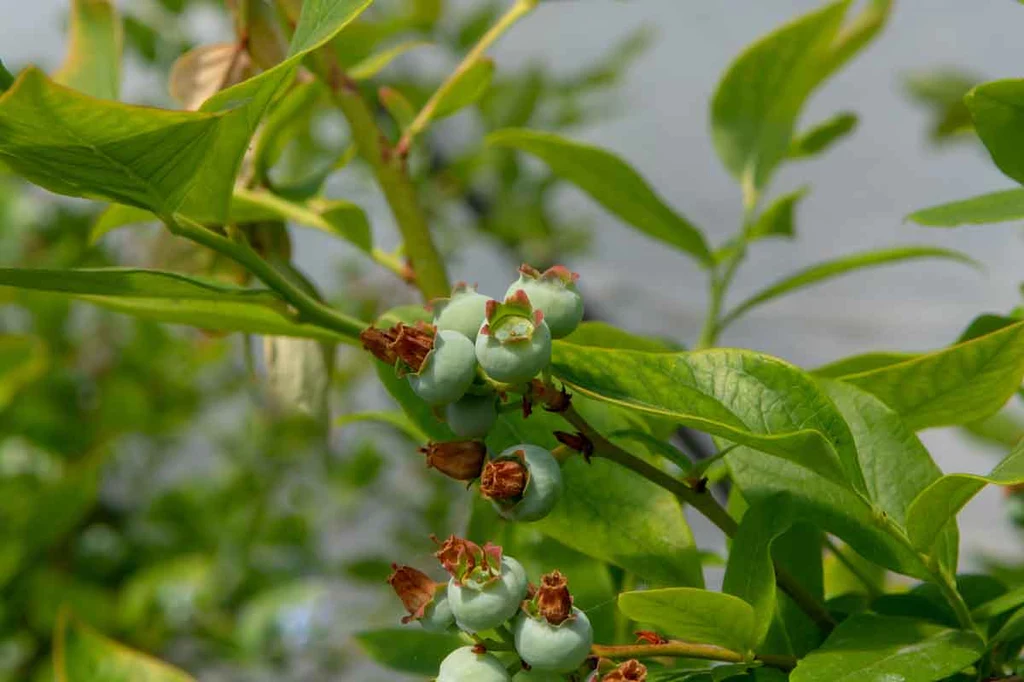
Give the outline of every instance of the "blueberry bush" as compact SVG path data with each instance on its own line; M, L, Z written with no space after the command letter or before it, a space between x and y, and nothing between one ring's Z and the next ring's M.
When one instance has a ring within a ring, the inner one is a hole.
M552 76L542 65L507 71L487 55L501 37L556 0L520 0L455 7L439 0L233 0L201 7L226 17L233 40L194 45L189 16L203 1L154 0L120 8L109 0L71 0L67 57L56 71L0 66L0 329L0 680L44 682L433 678L440 682L753 680L914 682L1019 679L1024 669L1024 571L1004 564L984 574L961 574L958 512L986 485L1024 487L1024 431L1003 409L1024 394L1024 309L979 315L952 344L919 353L871 351L809 370L757 351L720 346L723 331L749 311L793 292L863 269L923 259L972 264L958 251L913 244L851 254L784 275L738 303L729 296L737 273L762 240L795 239L795 210L807 192L773 193L777 172L843 142L858 125L850 111L807 125L802 110L817 89L883 35L893 0L827 1L749 45L723 73L710 104L710 131L721 162L735 180L743 217L734 235L717 246L615 153L573 140L566 130L594 117L648 39L637 33L574 76ZM562 265L586 248L588 230L553 207L552 188L572 184L622 223L684 258L708 276L704 327L669 339L639 335L602 321L586 276ZM983 83L949 71L908 81L910 93L936 111L933 139L977 136L1003 174L1024 184L1024 80ZM917 434L933 427L961 427L1001 445L1004 458L986 475L941 472ZM916 211L908 219L931 228L1024 219L1024 189L1011 189ZM314 230L346 249L341 294L329 295L292 255L292 230ZM457 279L458 249L477 238L521 266L505 290L487 292ZM165 79L174 106L145 106L119 101L125 52L153 79ZM387 208L401 243L387 250L363 205L371 191ZM725 557L700 549L689 526L686 508L730 540ZM422 74L413 55L441 49L456 65L440 79ZM462 121L478 124L484 133L467 149L441 133ZM370 527L384 542L366 550L330 531ZM46 198L23 182L82 202ZM453 213L464 216L465 231L450 230ZM714 565L725 567L720 581L705 581Z

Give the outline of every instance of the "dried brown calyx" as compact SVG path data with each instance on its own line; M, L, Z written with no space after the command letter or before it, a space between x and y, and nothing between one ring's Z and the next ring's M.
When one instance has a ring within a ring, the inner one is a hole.
M470 440L430 443L425 447L418 450L426 456L426 463L428 467L437 469L448 477L461 481L471 481L480 477L484 467L484 461L486 454L486 447L483 442Z
M423 618L427 608L434 601L436 590L444 584L434 581L424 573L412 567L392 564L393 574L388 578L388 582L402 602L409 614L401 620L403 624Z
M617 668L604 676L601 682L646 682L647 678L647 668L637 660L633 659L620 664Z
M402 369L416 373L422 368L428 354L433 350L436 331L434 327L419 321L413 327L400 322L389 329L381 329L374 327L369 327L360 334L360 339L364 348L380 360L391 366L400 361Z
M544 620L553 625L557 626L573 618L573 599L569 591L566 577L560 572L556 570L543 576L540 585L523 607L525 611L535 618Z
M442 543L434 538L441 546L435 554L443 567L459 585L468 581L480 584L486 584L500 578L502 562L502 547L487 543L482 547L468 540L452 535Z
M520 451L516 453L519 457L518 459L502 459L489 462L485 465L481 476L480 491L484 497L494 500L513 500L521 498L528 484L529 474L523 458L525 454Z

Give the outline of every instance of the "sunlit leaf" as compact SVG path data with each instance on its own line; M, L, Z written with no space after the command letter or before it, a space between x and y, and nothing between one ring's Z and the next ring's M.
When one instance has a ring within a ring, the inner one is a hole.
M922 225L936 227L954 227L966 224L990 224L1024 219L1024 189L1010 189L944 204L921 210L911 214L906 218Z
M492 133L487 139L491 146L509 147L535 155L549 165L554 173L575 184L610 212L647 235L691 254L706 266L712 264L712 257L702 234L694 225L667 205L638 173L616 156L602 149L579 143L545 132L516 129L506 129Z
M110 0L73 0L71 4L68 53L61 67L53 76L56 82L97 98L115 100L119 97L120 89L123 42L122 25L115 6Z
M367 80L376 76L394 60L409 51L430 44L424 41L408 41L396 45L368 57L347 70L347 75L356 80Z
M1024 142L1024 80L1002 80L983 84L970 91L964 99L971 114L977 131L995 163L1006 175L1024 185L1024 160L1018 152Z
M788 154L790 158L801 159L815 156L827 150L857 129L858 116L850 112L841 112L828 119L819 123L795 137L791 143Z
M718 645L734 651L745 652L752 648L755 643L755 611L748 603L732 595L692 588L668 588L654 590L626 592L619 595L618 604L620 611L633 620L653 627L669 636L692 642Z
M99 634L66 615L59 620L54 639L54 664L57 682L164 682L194 682L193 678L184 672L145 654L131 650Z
M438 102L430 118L437 120L454 114L479 100L486 92L490 86L494 71L494 61L488 58L481 58L460 73Z

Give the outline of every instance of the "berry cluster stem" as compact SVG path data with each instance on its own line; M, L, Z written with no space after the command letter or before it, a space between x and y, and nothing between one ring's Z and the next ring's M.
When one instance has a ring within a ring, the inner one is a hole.
M661 644L644 644L608 646L602 645L594 645L591 650L594 655L601 658L614 659L677 657L735 663L741 663L749 661L741 653L715 645L694 643L674 640ZM797 659L792 656L763 654L755 656L754 660L767 666L787 671L796 667Z
M190 240L228 257L242 266L275 292L298 313L298 318L334 331L341 335L342 340L357 346L361 331L367 326L365 322L344 314L321 302L296 285L283 275L243 241L221 235L183 216L177 215L162 217L171 233Z
M717 502L708 490L698 491L653 465L619 447L601 435L590 424L571 404L561 413L563 417L593 444L593 456L610 460L631 470L674 495L682 501L698 510L728 537L734 537L738 529L738 524L721 504ZM825 607L792 576L776 563L775 570L777 584L825 633L830 632L835 625L835 621Z

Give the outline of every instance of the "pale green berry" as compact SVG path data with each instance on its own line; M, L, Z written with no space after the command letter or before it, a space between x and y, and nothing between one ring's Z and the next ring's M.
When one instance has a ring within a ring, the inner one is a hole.
M446 590L441 589L436 592L433 602L426 607L423 617L418 620L419 624L429 632L442 633L450 631L455 623L454 616L448 602L447 594Z
M505 668L497 658L490 653L475 653L472 647L467 646L454 650L441 662L436 682L510 682L511 678Z
M512 678L513 682L565 682L565 677L560 674L547 671L529 670L523 670L518 673Z
M576 286L578 275L573 273L563 266L555 266L542 273L527 265L522 265L519 279L509 287L506 296L510 296L518 290L524 291L534 307L542 312L545 320L550 329L552 337L556 339L565 337L574 331L583 319L584 305L582 297Z
M520 657L535 670L562 673L569 673L579 668L589 655L593 640L593 633L591 625L585 613L574 607L572 611L572 616L558 625L554 625L543 619L538 619L524 612L517 617L513 627L516 650Z
M500 515L509 520L530 522L540 520L549 514L560 500L563 489L563 482L559 463L548 449L536 445L520 444L506 449L485 466L481 476L481 493L490 499ZM517 472L516 463L526 471Z
M477 292L476 288L460 281L454 288L450 298L437 300L432 303L434 314L434 324L438 330L450 330L459 332L471 340L475 340L479 330L484 320L486 305L490 299L486 296Z
M476 372L476 362L473 343L460 333L453 331L440 331L435 336L433 349L427 354L418 372L409 376L409 382L414 392L430 405L442 405L456 401L464 395L474 379Z
M470 633L496 628L513 618L519 609L527 590L527 579L525 570L519 562L508 556L502 558L500 576L482 584L469 579L459 583L453 577L448 583L448 601L459 628Z
M486 319L476 339L475 350L477 359L485 372L496 381L513 384L526 383L549 365L551 356L551 333L539 310L533 308L524 292L515 293L502 303L492 301L488 303Z
M446 408L446 421L454 433L461 438L480 438L487 435L497 420L497 397L493 395L479 396L468 394L456 402L449 404Z

